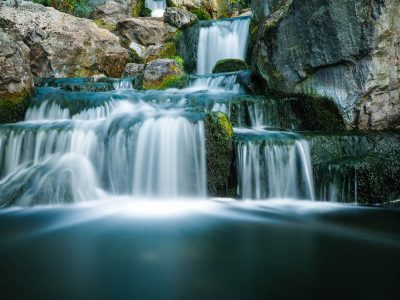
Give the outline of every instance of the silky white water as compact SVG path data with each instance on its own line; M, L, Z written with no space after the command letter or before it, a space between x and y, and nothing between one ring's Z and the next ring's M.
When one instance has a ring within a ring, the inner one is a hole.
M159 18L163 17L166 7L166 0L145 0L145 7L151 10L151 16L154 17L159 17Z
M238 18L219 20L206 23L202 23L199 34L197 61L197 74L205 74L212 73L212 70L215 64L218 60L230 58L245 60L249 32L250 18L248 17L241 17Z
M204 128L203 121L185 113L177 104L168 109L157 104L144 102L118 101L112 99L101 106L89 107L73 115L68 108L63 108L57 103L44 102L27 110L25 122L4 126L0 129L0 168L1 172L0 193L5 204L31 205L36 204L75 202L97 199L106 195L128 195L144 197L168 198L181 197L206 197L206 187Z
M312 170L310 159L310 150L307 142L299 136L291 133L261 130L235 129L235 132L243 137L237 143L237 156L239 188L239 193L242 198L249 199L284 198L306 199L315 200Z

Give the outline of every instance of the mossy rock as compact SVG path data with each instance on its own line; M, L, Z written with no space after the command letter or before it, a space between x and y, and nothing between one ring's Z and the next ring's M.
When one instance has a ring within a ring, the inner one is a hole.
M272 90L268 90L266 94L267 97L271 97L282 102L282 104L290 110L290 118L297 124L285 124L285 127L294 127L299 130L314 131L331 131L329 132L345 130L346 128L344 120L336 104L329 98L315 95L297 94L286 94Z
M170 88L178 88L180 89L186 87L188 84L188 77L185 73L184 75L173 75L163 78L163 80L155 82L156 81L145 81L143 84L143 88L149 90L162 90Z
M209 196L218 197L235 196L235 178L236 178L233 166L234 155L233 148L233 128L228 118L224 113L218 112L211 112L206 114L205 119L205 136L207 159L207 183Z
M116 24L113 24L105 22L103 19L95 19L94 21L98 27L109 30L109 31L113 31L116 30Z
M28 106L28 102L29 92L25 91L17 93L10 94L12 93L0 93L0 123L12 123L17 122L23 120Z
M239 59L223 59L218 61L217 62L212 69L212 73L234 72L242 70L247 70L248 68L247 64L243 61Z
M145 7L145 0L138 0L135 6L132 7L132 16L135 17L150 17L151 15L151 10Z
M197 7L189 8L189 11L197 16L198 20L211 20L212 18L212 17L208 11L204 8L201 6L199 7Z

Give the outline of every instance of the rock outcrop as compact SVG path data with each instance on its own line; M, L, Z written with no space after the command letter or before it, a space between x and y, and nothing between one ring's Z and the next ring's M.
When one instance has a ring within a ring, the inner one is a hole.
M32 74L38 77L79 77L95 75L102 73L114 77L119 77L123 71L128 59L128 51L120 46L119 38L108 31L100 28L92 21L75 17L60 12L52 8L29 2L23 2L21 6L17 8L2 6L0 10L0 23L4 30L19 37L30 49L29 61Z
M180 29L184 28L192 24L196 21L197 21L197 16L194 14L184 9L178 8L172 7L174 8L168 7L165 12L164 15L164 21L169 24Z
M23 118L27 103L26 101L27 96L33 92L33 80L29 62L30 50L22 41L17 39L13 36L4 32L0 31L0 123L20 121Z
M171 87L177 87L181 81L185 75L181 66L173 60L169 59L157 59L147 64L144 71L143 86L146 89L163 89Z
M253 68L265 81L268 88L279 92L309 94L329 97L336 103L349 128L378 130L376 129L400 128L400 15L398 0L365 1L361 0L318 0L305 3L301 0L284 0L276 10L260 23L257 37L254 43L252 56Z
M175 44L172 42L178 29L167 24L160 18L150 18L144 17L142 18L130 18L122 20L117 23L117 33L120 35L123 42L126 46L133 50L140 60L147 62L157 58L167 57L167 56L171 57L176 54L168 52L176 52L176 50L171 48L175 48Z
M109 25L115 25L121 20L130 17L130 13L124 5L120 3L113 1L108 1L108 2L101 6L97 7L92 17L96 20L101 20L104 24Z

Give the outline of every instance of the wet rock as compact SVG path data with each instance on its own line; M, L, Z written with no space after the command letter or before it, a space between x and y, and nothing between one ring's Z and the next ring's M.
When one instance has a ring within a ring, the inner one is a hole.
M176 27L180 29L184 28L192 24L196 21L197 21L197 16L190 12L184 9L167 7L167 8L164 14L164 21L172 26Z
M182 68L178 63L173 60L169 59L157 59L147 64L144 71L143 82L143 87L146 89L162 89L170 87L176 87L181 81L185 75L185 74Z
M30 65L33 75L39 77L78 77L95 75L101 73L114 77L119 77L123 71L128 58L127 50L121 47L119 38L108 31L100 28L92 21L75 17L58 11L52 8L29 2L23 2L19 8L0 7L0 21L5 31L15 34L21 38L30 49Z
M124 72L123 73L123 77L129 77L140 76L143 74L145 67L145 65L144 64L128 63L125 68Z
M343 202L357 202L365 204L371 204L382 203L394 200L399 199L400 195L400 162L398 158L400 154L400 135L397 131L392 133L377 132L369 134L355 133L348 134L344 133L318 134L309 133L307 137L309 141L316 188L318 198L324 200L330 200L330 195L333 198Z
M184 61L184 65L186 72L190 73L194 73L196 70L197 58L198 44L200 27L198 21L192 25L182 30L182 34L179 37L177 44L177 48L178 54L182 57Z
M306 6L302 0L284 0L281 7L267 17L260 26L257 37L253 44L254 48L252 56L253 68L263 77L268 88L284 92L324 96L331 98L339 108L348 128L373 129L400 128L400 55L398 21L398 1L392 0L366 2L362 0L321 0L309 2Z
M0 30L0 123L16 122L23 119L27 106L27 98L34 90L32 74L29 63L30 50L22 41L15 37Z
M225 59L217 61L217 62L213 68L212 73L216 73L233 72L244 70L248 69L248 68L247 64L243 61L239 59Z
M230 189L236 185L234 183L236 174L233 170L233 161L234 157L233 146L233 128L228 118L224 113L218 112L211 112L206 114L205 119L205 136L207 159L207 184L209 197L220 197L233 196L237 192Z

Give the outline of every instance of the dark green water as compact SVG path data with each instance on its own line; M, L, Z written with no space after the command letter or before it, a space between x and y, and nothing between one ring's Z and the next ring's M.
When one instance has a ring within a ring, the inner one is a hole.
M133 202L112 200L81 205L1 209L0 214L0 283L1 299L332 299L398 299L400 292L400 208L371 208L299 201L218 202L212 201L196 201L174 202L163 201Z

